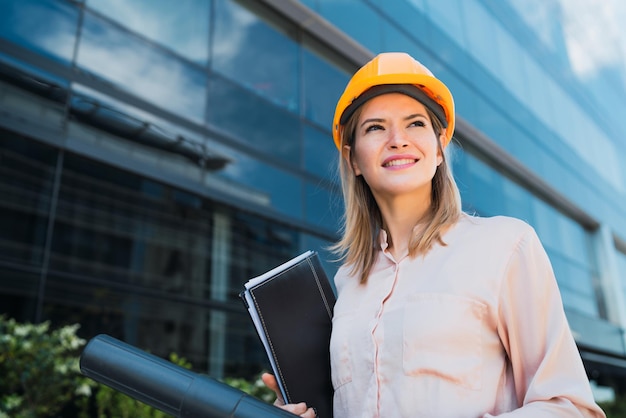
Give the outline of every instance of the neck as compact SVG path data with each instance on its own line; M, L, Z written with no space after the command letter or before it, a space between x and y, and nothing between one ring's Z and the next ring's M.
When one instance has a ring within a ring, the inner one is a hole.
M430 209L431 204L430 189L427 194L420 196L411 195L409 196L396 196L390 199L376 199L382 215L384 228L387 232L389 245L388 249L397 261L408 254L409 244L413 235L415 227L424 220Z

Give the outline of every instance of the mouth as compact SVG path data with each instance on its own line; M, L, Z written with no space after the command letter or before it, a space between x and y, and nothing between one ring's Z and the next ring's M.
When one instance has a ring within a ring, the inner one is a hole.
M405 159L395 159L384 163L382 167L388 167L401 166L406 165L413 164L419 161L418 159L410 158L412 159L407 158Z

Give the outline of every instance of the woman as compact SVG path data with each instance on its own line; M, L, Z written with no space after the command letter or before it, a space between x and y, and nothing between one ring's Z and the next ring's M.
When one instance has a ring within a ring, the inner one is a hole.
M422 65L405 53L381 53L354 74L337 106L333 128L334 140L342 155L340 169L345 202L344 233L335 247L344 262L335 277L338 299L334 309L333 328L330 347L335 417L605 417L595 402L582 363L564 313L559 291L547 256L533 229L522 221L506 217L480 218L462 214L458 190L448 167L444 150L452 138L455 120L453 99L447 87ZM314 416L314 411L303 404L282 406L304 417ZM272 375L263 375L266 385L276 387Z

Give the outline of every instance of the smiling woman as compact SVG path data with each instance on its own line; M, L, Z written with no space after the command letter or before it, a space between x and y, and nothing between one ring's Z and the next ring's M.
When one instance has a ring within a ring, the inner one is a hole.
M340 168L345 204L343 235L334 248L344 263L335 276L337 294L330 347L335 417L412 417L416 416L493 417L515 411L517 417L553 416L605 417L603 411L595 404L585 370L567 322L551 264L534 230L527 223L508 217L479 218L462 213L458 189L447 165L445 150L452 137L455 123L454 104L450 91L429 70L405 53L382 53L360 69L350 81L337 106L333 128L335 143L341 155ZM279 398L277 404L304 417L314 417L314 411L303 404L283 405ZM274 388L274 378L266 374L263 381Z

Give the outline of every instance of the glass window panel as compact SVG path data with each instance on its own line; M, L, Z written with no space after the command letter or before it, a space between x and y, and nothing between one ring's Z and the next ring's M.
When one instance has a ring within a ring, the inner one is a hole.
M36 316L39 288L41 273L38 271L25 271L18 268L0 265L0 288L3 290L0 294L0 305L1 309L0 313L19 322L28 322L35 323L37 320Z
M615 252L616 256L617 263L618 281L620 284L622 289L623 295L624 300L626 300L626 253L621 252L616 250Z
M528 92L527 99L528 106L545 126L551 126L554 122L554 115L555 107L552 101L552 97L547 91L546 86L549 82L548 76L530 55L527 59L522 59L520 63L524 66L524 70L528 83L526 87ZM521 52L526 55L526 50Z
M599 315L594 289L592 285L592 279L589 271L573 264L558 253L551 250L547 249L548 254L559 286L563 301L565 307L585 314L592 317L598 317Z
M343 203L341 194L334 192L319 184L307 183L305 187L306 194L305 198L306 204L306 220L331 232L338 231L340 226L339 221L343 212Z
M462 0L425 0L425 8L432 21L460 46L466 47L467 43L464 29L465 25L462 4L466 2Z
M233 163L228 165L225 169L219 172L218 175L234 182L233 187L241 186L251 190L247 193L252 194L257 204L264 204L279 212L294 218L301 218L303 214L302 193L302 180L287 172L262 162L243 153L233 154Z
M419 61L428 66L424 57L427 53L417 46L417 41L421 45L430 45L431 29L432 25L422 11L421 7L417 7L404 0L378 0L380 6L388 16L393 16L393 21L385 20L381 20L382 51L403 51L408 53Z
M524 220L528 223L532 223L532 209L531 202L533 198L531 194L525 189L516 183L507 179L503 179L503 192L502 199L504 202L505 212L504 214Z
M467 42L468 51L474 58L478 62L493 75L497 78L502 74L502 68L498 53L494 53L494 41L497 24L493 17L487 12L480 2L475 1L463 2L465 26L465 35Z
M166 119L74 82L69 108L72 117L68 125L69 135L73 141L88 143L99 150L93 152L114 153L125 159L132 159L145 169L152 168L152 172L164 177L181 176L196 182L205 170L212 171L220 169L230 161L215 149L215 144L195 131L191 131L173 123Z
M58 132L64 129L64 124L66 120L66 104L69 88L69 81L53 74L17 60L12 57L4 56L0 53L0 107L7 116L14 117L31 123L35 123L41 127L50 128Z
M208 201L194 194L70 154L66 154L45 297L46 319L81 322L85 339L103 331L161 356L167 356L171 350L189 359L196 369L206 370L216 378L230 374L249 377L259 372L265 357L237 296L245 281L297 255L300 244L299 232L290 227Z
M8 131L0 130L0 197L0 260L21 265L42 266L55 174L57 151L53 148L45 146Z
M5 0L0 2L0 37L8 40L26 48L36 51L48 57L68 65L72 61L78 22L78 9L68 2L55 0Z
M212 57L212 68L224 76L237 83L294 112L298 112L298 57L299 49L298 44L276 25L271 25L267 20L263 20L256 12L263 14L263 10L251 11L234 1L218 0L215 4L215 21ZM254 3L247 1L242 3L252 7Z
M373 9L368 3L361 0L344 0L340 1L332 0L318 0L319 13L326 19L338 27L350 37L366 48L371 51L381 51L382 42L380 29L382 19L378 11Z
M528 94L526 75L521 61L525 58L517 41L510 35L508 31L498 25L494 25L494 39L496 40L497 54L501 63L501 69L497 76L511 93L522 103L526 104L528 102L527 98Z
M190 0L174 2L170 0L152 0L148 2L141 0L87 0L87 6L118 22L132 31L136 32L169 48L181 55L197 63L204 65L208 60L209 22L210 0Z
M559 233L562 241L561 252L571 260L586 266L591 266L588 242L589 238L587 233L582 226L573 220L565 216L562 215L557 217Z
M210 84L210 88L208 119L209 123L247 143L251 146L275 158L279 158L295 166L300 166L301 145L300 134L300 118L275 106L247 90L220 79L213 79Z
M569 292L567 289L562 292L562 296L563 304L566 309L570 309L584 314L589 317L595 318L599 317L596 304L593 299L591 299L585 295L581 295L573 292Z
M90 13L85 12L82 36L77 60L80 67L116 84L120 87L163 108L195 121L202 122L204 116L206 89L206 75L196 67L149 43Z
M305 124L303 131L304 137L304 163L305 169L317 175L332 181L339 181L338 172L338 164L339 152L335 145L331 134L327 131L322 131Z
M481 215L488 216L502 214L504 211L503 199L496 198L502 194L502 177L490 167L481 161L473 157L467 158L467 164L469 179L472 189L473 205Z
M561 243L557 222L558 215L555 209L539 199L533 199L533 209L535 222L534 226L544 246L548 247L554 251L558 251Z
M331 129L336 104L349 79L349 74L338 68L315 51L304 47L302 57L303 87L303 115L307 118L327 129Z
M78 279L74 276L53 271L48 278L44 303L45 319L57 323L80 323L79 336L88 339L103 333L119 339L162 358L168 358L170 354L174 353L187 359L196 371L207 371L211 355L207 335L211 330L207 307L184 300L180 301L163 294L158 294L144 287L105 284L85 278Z

